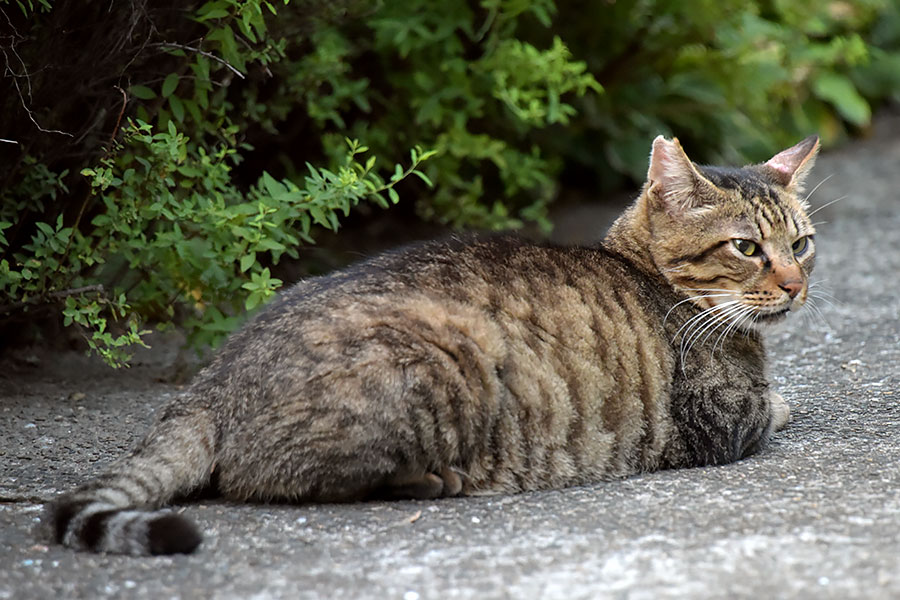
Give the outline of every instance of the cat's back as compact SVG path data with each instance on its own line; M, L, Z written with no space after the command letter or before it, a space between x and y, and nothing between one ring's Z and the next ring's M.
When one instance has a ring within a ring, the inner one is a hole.
M285 353L303 339L326 341L345 326L360 336L368 328L403 320L412 328L463 314L501 324L520 321L559 338L563 344L585 338L585 327L604 337L624 328L632 331L649 328L660 334L665 313L677 299L668 286L636 269L620 256L601 247L572 247L537 244L512 236L477 237L469 236L422 243L388 252L326 276L305 280L284 291L231 338L220 356L225 361L236 360L251 347L265 353Z
M447 346L446 335L470 341L498 359L523 343L534 352L540 346L544 355L555 353L560 358L581 353L595 362L608 357L619 365L627 361L621 353L655 355L657 361L665 352L661 344L666 312L678 299L668 286L636 269L620 256L601 247L571 247L537 244L511 236L459 237L419 244L383 254L333 274L302 281L285 291L232 336L207 371L254 369L271 373L272 366L289 360L321 365L332 354L350 358L369 341L390 348L401 337Z

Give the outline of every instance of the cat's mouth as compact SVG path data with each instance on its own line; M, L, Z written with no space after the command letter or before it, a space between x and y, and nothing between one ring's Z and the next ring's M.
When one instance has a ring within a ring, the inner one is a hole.
M759 323L767 323L767 324L779 322L784 319L791 310L790 306L786 306L786 307L772 311L758 314L755 320Z

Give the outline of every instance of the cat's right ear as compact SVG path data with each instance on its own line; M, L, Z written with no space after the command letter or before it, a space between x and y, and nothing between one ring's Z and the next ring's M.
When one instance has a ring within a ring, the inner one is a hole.
M684 152L677 138L670 141L659 135L653 143L648 174L648 196L655 205L668 211L675 213L702 206L709 197L717 192L717 188L699 172Z

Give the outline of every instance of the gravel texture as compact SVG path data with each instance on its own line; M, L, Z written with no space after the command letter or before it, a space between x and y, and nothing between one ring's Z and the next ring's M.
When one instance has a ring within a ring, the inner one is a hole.
M144 559L76 553L40 542L33 533L44 500L95 473L134 444L143 433L154 411L177 389L163 380L179 360L173 340L161 339L127 371L112 371L78 354L23 354L5 361L0 376L0 599L93 598L470 598L860 598L900 598L900 256L900 117L887 115L878 119L870 137L820 157L811 183L830 177L811 197L814 207L846 194L846 199L815 213L819 226L817 278L835 299L817 302L823 316L795 319L769 338L773 380L792 408L792 422L762 454L729 466L655 473L588 487L504 497L315 506L237 505L208 500L183 506L206 532L206 540L195 555ZM580 225L592 217L591 207L583 207L569 220Z

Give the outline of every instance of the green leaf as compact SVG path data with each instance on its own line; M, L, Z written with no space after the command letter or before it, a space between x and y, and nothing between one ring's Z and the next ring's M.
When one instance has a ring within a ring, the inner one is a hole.
M412 174L418 177L422 180L427 184L429 188L433 188L434 185L430 178L422 172L417 170L412 170Z
M179 77L177 73L170 73L165 79L163 83L161 93L162 97L166 98L170 97L177 87L179 82Z
M237 42L235 38L234 33L230 26L226 25L219 28L214 29L205 37L209 41L214 41L219 42L220 50L223 58L233 66L239 70L244 71L246 59L244 55L239 51Z
M219 18L224 18L229 16L230 14L227 9L219 7L225 3L217 3L209 2L198 10L198 21L204 21Z
M868 103L857 91L851 80L847 77L837 73L827 71L820 74L813 83L813 91L817 97L832 104L844 119L858 126L867 125L871 119L871 109Z
M11 222L4 221L0 221L0 244L7 245L8 247L8 242L2 232L6 229L12 226Z
M286 250L286 246L278 241L267 238L261 239L257 245L260 249L279 252L282 252Z
M242 257L240 260L240 272L246 272L252 265L256 263L256 256L255 252L250 252Z
M54 233L54 229L48 224L44 222L37 222L36 227L42 232L48 236L52 236Z
M370 197L381 208L386 209L390 207L390 204L384 198L381 194L375 194Z
M150 100L156 98L156 94L153 90L148 87L140 85L134 85L129 88L131 95L142 100Z
M263 295L257 292L253 292L248 295L245 301L245 310L249 311L252 310L261 303L264 297Z
M203 117L197 104L194 100L187 99L182 101L187 111L191 116L195 122L199 124L203 122Z
M267 192L274 198L282 195L288 192L287 186L273 178L268 172L264 171L262 177L262 183Z
M316 206L309 206L309 212L312 217L314 222L323 226L328 227L329 225L324 213L320 207Z
M174 118L179 122L183 122L185 111L184 105L181 100L178 96L173 95L168 98L170 108L172 112Z

